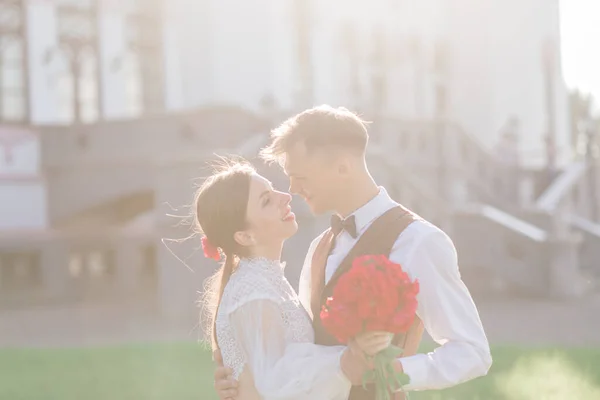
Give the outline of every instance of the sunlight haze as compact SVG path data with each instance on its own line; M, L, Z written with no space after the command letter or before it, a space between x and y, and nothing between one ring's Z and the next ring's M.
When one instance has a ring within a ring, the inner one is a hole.
M600 102L600 0L560 0L561 12L561 25L563 70L565 80L569 88L578 88L585 92L590 92L596 99L596 103Z

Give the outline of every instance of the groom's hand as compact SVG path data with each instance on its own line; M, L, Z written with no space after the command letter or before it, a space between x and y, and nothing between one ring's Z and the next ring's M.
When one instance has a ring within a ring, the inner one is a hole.
M218 350L213 353L213 358L217 365L214 375L214 386L218 395L221 400L234 400L237 395L237 383L232 376L233 371L231 369L224 367L221 353Z

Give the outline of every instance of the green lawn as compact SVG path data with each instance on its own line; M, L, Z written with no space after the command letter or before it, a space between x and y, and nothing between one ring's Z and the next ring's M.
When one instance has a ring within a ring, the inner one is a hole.
M155 400L216 399L212 386L212 363L209 355L200 345L192 343L174 343L170 344L146 344L101 348L63 349L0 349L0 400ZM496 399L517 400L600 400L600 349L547 349L525 350L513 347L493 347L494 365L487 376L445 391L416 393L411 396L411 400L492 400Z

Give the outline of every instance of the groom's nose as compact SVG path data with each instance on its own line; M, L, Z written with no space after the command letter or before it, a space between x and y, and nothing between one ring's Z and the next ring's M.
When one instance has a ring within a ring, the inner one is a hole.
M297 183L292 180L290 180L289 188L288 189L289 193L296 195L300 194L301 190L301 189Z

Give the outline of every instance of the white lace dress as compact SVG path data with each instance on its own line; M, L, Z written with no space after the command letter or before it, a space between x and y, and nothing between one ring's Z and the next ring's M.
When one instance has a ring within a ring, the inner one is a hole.
M314 344L314 334L310 318L284 275L284 263L258 258L254 259L243 259L224 290L216 321L217 338L225 366L232 368L235 380L242 375L250 375L259 398L266 400L319 400L347 400L352 385L341 371L340 360L344 346L319 346ZM240 379L240 394L243 398L244 390Z

